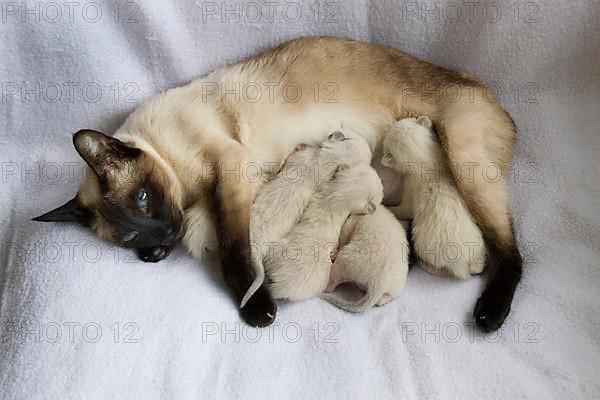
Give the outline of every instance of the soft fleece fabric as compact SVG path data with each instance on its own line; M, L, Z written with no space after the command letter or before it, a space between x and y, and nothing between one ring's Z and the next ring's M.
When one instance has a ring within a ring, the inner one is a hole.
M438 399L494 398L499 399L590 399L600 397L600 217L598 156L600 149L597 121L600 115L600 7L597 1L503 2L408 2L353 0L325 2L175 2L150 0L136 3L39 3L3 2L0 29L1 132L0 252L0 398L8 400L61 398L110 399L275 399L279 398ZM516 294L511 315L498 334L482 335L470 325L470 314L484 282L479 278L464 282L432 276L418 269L411 270L406 291L394 302L359 315L347 314L319 300L280 305L276 326L258 331L243 324L215 265L195 261L180 248L161 264L143 264L130 252L117 249L97 239L92 232L76 225L31 223L30 218L69 199L75 193L84 166L71 145L71 134L82 127L112 132L140 102L161 90L185 83L220 66L300 35L338 35L392 45L442 66L469 71L490 84L518 125L520 134L511 181L516 231L526 263L523 280Z

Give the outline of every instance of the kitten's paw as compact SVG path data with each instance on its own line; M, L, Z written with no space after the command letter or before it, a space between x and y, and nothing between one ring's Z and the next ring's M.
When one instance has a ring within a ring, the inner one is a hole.
M506 296L493 292L495 291L485 290L477 302L474 311L474 318L477 325L484 331L494 331L500 328L510 311L510 301L506 301Z
M382 306L393 300L393 297L391 296L387 293L383 294L379 301L376 304L376 306Z
M240 311L241 316L245 322L252 326L261 327L265 327L273 323L275 319L277 310L277 305L267 289L262 285L248 301L244 307Z
M332 263L334 263L338 255L339 251L337 249L330 251L330 259Z
M308 146L308 145L304 143L299 143L301 144L297 144L294 148L294 151L301 151L307 148Z
M444 268L435 267L431 265L424 261L422 261L419 265L421 266L423 270L424 270L430 274L440 276L448 276L449 272Z
M483 262L473 262L469 264L469 270L471 275L479 275L483 273L485 267L485 263Z
M380 162L382 166L389 168L394 168L395 162L393 157L390 152L386 152L382 157Z
M138 256L142 261L155 263L162 260L168 256L171 252L171 248L167 246L157 246L155 247L140 248L136 250Z
M454 264L450 263L444 267L444 271L449 275L455 278L463 280L468 280L472 277L469 268L469 266L465 263L456 263Z

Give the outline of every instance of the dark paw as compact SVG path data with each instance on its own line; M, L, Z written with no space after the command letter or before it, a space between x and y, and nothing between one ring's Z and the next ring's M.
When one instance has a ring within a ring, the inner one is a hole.
M475 307L474 314L474 318L477 325L484 331L494 331L500 328L510 311L510 307L511 299L506 299L506 296L499 295L491 291L485 291L478 300Z
M138 256L142 261L155 263L164 259L170 254L171 248L167 246L159 246L153 247L143 248L137 249Z
M266 288L262 285L257 291L240 311L241 316L245 322L252 326L260 327L264 327L272 324L275 319L277 310L277 305Z

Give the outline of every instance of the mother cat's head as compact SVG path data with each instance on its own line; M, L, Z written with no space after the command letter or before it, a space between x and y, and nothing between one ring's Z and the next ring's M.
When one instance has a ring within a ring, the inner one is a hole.
M172 171L166 164L151 148L132 143L127 143L92 130L83 130L76 133L73 138L74 147L88 165L83 182L75 198L56 209L33 219L37 221L78 222L93 229L102 238L124 247L133 248L143 248L172 245L181 237L184 216L180 186Z

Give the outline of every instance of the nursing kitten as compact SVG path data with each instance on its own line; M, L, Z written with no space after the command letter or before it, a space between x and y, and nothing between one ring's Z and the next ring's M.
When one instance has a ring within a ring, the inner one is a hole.
M405 285L408 272L408 266L409 246L405 230L393 214L383 206L378 205L376 211L370 215L360 216L351 216L341 230L348 232L340 238L340 248L335 257L326 291L331 293L339 285L346 282L352 282L367 292L359 301L349 301L343 300L332 294L322 294L321 298L347 311L356 312L364 311L375 305L380 306L397 297L402 291Z
M244 307L247 302L263 283L264 275L263 256L269 251L268 246L281 240L296 224L300 219L313 195L322 183L330 179L333 174L342 163L354 165L363 164L368 165L371 161L371 152L365 140L361 136L347 137L339 130L329 135L326 141L317 146L297 145L295 151L288 157L275 178L270 182L266 183L257 195L252 206L250 221L250 238L252 246L255 278L242 300L240 307Z
M427 117L403 119L394 124L384 139L382 164L403 173L403 189L401 205L391 209L399 219L412 219L412 235L415 253L424 261L423 267L431 273L446 273L461 279L468 279L473 274L481 273L484 267L486 250L481 232L456 187L440 144L433 129L431 120ZM409 165L417 168L409 170Z
M300 220L284 238L280 241L275 249L265 255L264 262L268 285L274 298L280 298L295 301L301 301L318 295L324 291L329 279L331 266L330 251L337 246L342 227L350 214L369 214L374 212L383 195L383 187L375 170L366 164L341 169L329 180L322 184L319 190L311 199Z

